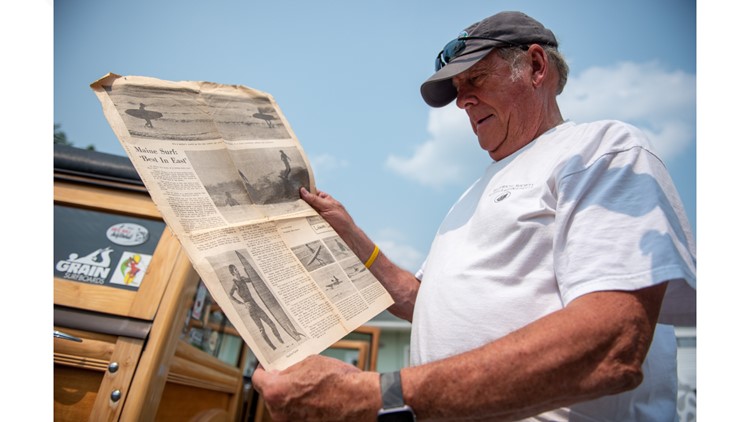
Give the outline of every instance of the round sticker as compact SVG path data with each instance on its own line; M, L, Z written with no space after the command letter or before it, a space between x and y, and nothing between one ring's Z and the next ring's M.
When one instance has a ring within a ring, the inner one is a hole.
M144 227L138 224L132 223L120 223L112 226L107 230L106 235L110 241L116 244L124 246L132 246L144 244L148 239L148 230Z

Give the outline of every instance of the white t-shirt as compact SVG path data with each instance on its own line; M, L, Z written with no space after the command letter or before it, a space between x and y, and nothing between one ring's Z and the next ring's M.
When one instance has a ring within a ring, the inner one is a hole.
M412 321L411 350L412 365L430 362L482 346L562 308L581 295L601 290L635 290L670 280L660 315L660 324L695 325L695 245L683 207L667 171L640 129L612 120L579 125L569 121L555 127L509 157L489 165L484 175L458 199L440 226L426 260L416 277L422 279ZM673 421L676 417L676 342L671 325L659 325L644 366L644 382L635 390L587 402L539 416L538 420Z

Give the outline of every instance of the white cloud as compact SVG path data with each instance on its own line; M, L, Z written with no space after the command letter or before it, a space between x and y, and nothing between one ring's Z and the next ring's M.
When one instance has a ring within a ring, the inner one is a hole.
M696 77L679 70L670 72L656 62L643 63L623 62L607 67L591 67L576 77L570 77L564 92L558 99L564 118L579 122L606 119L619 119L638 126L648 135L665 160L695 142ZM407 178L429 187L438 188L448 185L466 185L477 173L476 166L484 167L488 161L488 155L479 148L464 112L452 104L442 108L430 110L427 124L428 140L416 146L412 155L407 157L391 155L387 158L386 167Z
M311 165L316 169L324 170L326 171L335 170L346 167L349 165L348 161L344 159L340 159L332 155L327 153L319 154L310 157Z
M452 104L442 108L430 110L428 120L427 131L431 138L416 147L413 155L409 157L389 155L386 162L386 167L407 178L414 180L423 185L435 188L451 184L466 185L467 179L477 176L476 166L484 167L489 161L488 155L480 149L467 117L464 111Z
M669 71L657 62L639 63L623 62L607 67L593 67L586 70L576 77L570 78L564 92L558 99L564 117L579 122L583 122L602 119L618 119L634 124L646 132L663 158L668 158L693 143L695 138L696 77L679 70Z
M421 266L425 258L425 254L417 249L405 243L404 237L401 232L395 229L390 229L386 228L379 231L377 235L372 238L379 246L383 253L387 255L389 259L402 268L415 273Z
M325 182L325 176L329 174L335 174L337 170L348 167L349 163L347 160L338 158L333 155L327 153L323 153L308 157L312 168L314 170L317 183Z

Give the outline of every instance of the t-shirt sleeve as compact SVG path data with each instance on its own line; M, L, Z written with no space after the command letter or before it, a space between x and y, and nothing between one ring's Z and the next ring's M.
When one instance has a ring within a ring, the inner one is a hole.
M414 275L416 279L420 282L421 282L424 274L424 269L425 263L423 262L419 269L418 269Z
M647 149L636 144L630 147L600 154L590 159L575 157L561 170L557 184L558 196L554 250L555 270L563 301L566 304L586 293L607 290L635 290L670 281L658 322L680 325L691 325L695 323L695 303L696 269L695 246L680 198L662 161Z

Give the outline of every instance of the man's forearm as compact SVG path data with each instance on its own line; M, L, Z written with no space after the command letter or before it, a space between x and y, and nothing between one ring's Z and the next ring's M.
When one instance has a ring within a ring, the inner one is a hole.
M411 321L415 302L420 283L413 274L399 267L388 258L385 252L381 250L369 269L393 297L395 303L388 309L391 313L400 318ZM365 263L370 257L376 245L357 225L353 225L348 230L344 230L339 234L360 260Z
M514 420L583 401L632 389L640 383L642 375L640 368L649 348L665 285L660 285L633 292L598 292L581 297L565 308L480 348L425 365L403 368L402 375L405 402L412 406L420 419L431 420L471 419Z
M666 284L632 292L600 292L582 296L562 310L551 314L485 346L434 362L402 369L404 401L414 409L419 420L515 420L567 405L634 388L640 381L640 367L648 350ZM253 385L262 394L273 413L288 420L324 420L328 421L373 420L381 404L378 373L361 371L336 359L319 356L311 356L283 371L266 372L260 367L253 375Z
M420 284L419 280L411 273L402 269L392 262L382 251L380 255L375 261L370 268L373 274L384 286L393 298L395 303L388 310L396 316L411 322L415 303Z
M305 201L325 219L355 254L363 263L367 262L373 253L375 244L354 221L342 204L326 193L319 191L315 195L304 188L300 188L300 197ZM392 296L395 303L388 311L401 318L411 321L417 292L420 284L414 275L400 268L389 260L382 250L372 263L369 269L384 286Z

